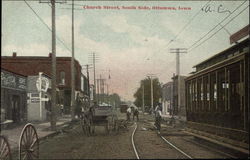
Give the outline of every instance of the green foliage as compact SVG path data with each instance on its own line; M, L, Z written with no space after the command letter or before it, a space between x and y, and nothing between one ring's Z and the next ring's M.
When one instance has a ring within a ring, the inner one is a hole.
M142 104L143 90L143 84L144 86L144 101L145 111L148 112L151 106L151 80L148 78L141 80L140 86L134 94L135 100L134 104L139 107L142 108ZM153 106L155 107L159 101L159 100L161 97L161 86L159 81L158 78L154 78L153 80L152 78L153 86Z

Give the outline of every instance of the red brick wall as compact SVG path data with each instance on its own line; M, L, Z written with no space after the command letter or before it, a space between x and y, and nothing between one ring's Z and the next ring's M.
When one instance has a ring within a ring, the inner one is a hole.
M27 75L38 75L39 72L42 72L51 77L51 72L52 68L51 61L51 57L18 57L4 56L2 57L1 58L1 68L3 68L20 74ZM65 72L65 84L64 86L58 85L59 89L60 88L70 89L71 83L71 58L69 57L57 57L57 84L59 84L60 80L60 72L63 71ZM75 84L76 90L80 90L81 88L81 67L78 61L75 60L75 69L76 73Z

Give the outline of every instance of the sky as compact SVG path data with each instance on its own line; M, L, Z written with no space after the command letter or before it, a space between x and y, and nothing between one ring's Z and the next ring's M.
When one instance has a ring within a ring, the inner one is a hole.
M231 46L229 42L229 36L249 24L249 1L135 1L83 1L79 0L75 2L74 20L75 29L75 57L81 65L91 64L93 62L89 58L90 54L94 52L98 58L96 65L96 77L100 77L108 79L109 71L111 79L107 80L110 93L117 93L121 96L123 100L134 100L133 95L139 86L141 80L152 74L163 84L169 82L176 71L176 55L170 52L170 48L188 48L187 53L181 54L180 59L181 64L180 69L181 75L188 76L190 72L194 71L193 66L221 51ZM24 1L14 1L6 0L2 2L2 29L1 34L2 42L2 56L11 56L13 52L17 52L17 56L47 56L51 50L51 32L43 22L47 24L51 29L51 7L49 3L39 3L39 1L26 1L43 21L38 18ZM63 43L57 40L56 45L56 56L71 56L71 5L72 1L69 0L65 3L56 3L56 35ZM93 69L90 69L90 82L93 83ZM165 7L165 9L153 9L154 6L159 7ZM113 7L105 10L104 6ZM86 6L92 6L92 9L87 9ZM101 7L101 9L93 9L93 8ZM82 72L86 75L86 69ZM220 28L224 25L224 29ZM185 8L185 10L178 8Z

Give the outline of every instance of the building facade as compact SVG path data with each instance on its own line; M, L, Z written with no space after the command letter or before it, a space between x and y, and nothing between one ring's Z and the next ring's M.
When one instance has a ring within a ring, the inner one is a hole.
M169 82L165 84L162 87L162 99L163 113L164 115L168 114L172 115L173 105L173 82Z
M31 76L34 75L38 75L40 71L41 72L42 72L50 77L51 77L52 67L52 56L50 53L48 57L28 56L17 56L17 52L16 54L14 51L13 56L2 56L1 65L2 67L7 69L11 71L17 72L17 73ZM70 111L71 99L71 57L56 57L56 72L57 72L56 76L57 88L59 88L59 90L58 103L62 104L64 107L64 111L67 113L71 112ZM84 78L86 82L86 77L81 73L82 68L78 61L76 59L75 62L75 87L76 93L83 92L84 86L86 87L86 83L82 85Z
M8 121L12 123L19 124L17 123L25 122L27 119L27 77L23 75L12 72L1 68L1 124L4 124L4 122Z
M178 85L178 76L174 76L172 77L173 81L173 115L186 116L185 101L185 83L184 78L185 80L186 76L180 76L180 84ZM178 95L178 86L180 87L180 95ZM180 97L180 101L178 102L178 97ZM180 102L180 105L179 103Z

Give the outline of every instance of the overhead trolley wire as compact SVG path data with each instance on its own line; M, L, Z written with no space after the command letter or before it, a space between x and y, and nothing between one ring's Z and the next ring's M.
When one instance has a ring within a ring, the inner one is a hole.
M249 0L246 0L237 7L227 16L220 22L210 30L198 40L189 47L188 50L192 50L193 49L189 49L191 48L195 45L206 36L213 31L216 27L220 26L222 22L223 22L237 10L246 2Z
M186 28L195 18L201 11L201 8L189 21L177 34L176 36L167 43L166 47L178 37ZM202 6L202 9L204 7L212 1L210 0L208 2ZM161 51L162 48L157 51L157 52Z
M171 39L167 45L167 46L177 38L186 28L194 19L198 14L199 16L200 11L201 13L201 8L189 21L179 32L173 39ZM211 0L209 0L206 4L202 6L202 8L207 5L207 4L211 2Z
M249 5L246 7L239 13L231 19L229 20L231 21L229 21L224 25L217 31L209 37L203 41L198 45L195 47L189 50L192 50L198 47L202 44L208 40L216 34L221 30L227 25L234 19L246 10L249 6Z

